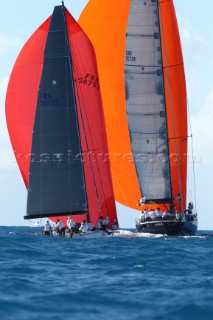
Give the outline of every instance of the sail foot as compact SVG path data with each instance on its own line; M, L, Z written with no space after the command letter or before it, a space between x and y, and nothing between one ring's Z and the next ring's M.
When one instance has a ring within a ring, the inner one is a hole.
M25 221L26 220L42 218L49 217L65 216L70 215L81 215L81 214L83 215L87 213L87 211L80 211L70 212L71 211L67 212L60 213L54 214L56 213L52 214L50 213L38 214L28 215L24 216Z
M173 202L173 198L166 198L162 199L147 199L145 200L145 204L166 204L171 203Z

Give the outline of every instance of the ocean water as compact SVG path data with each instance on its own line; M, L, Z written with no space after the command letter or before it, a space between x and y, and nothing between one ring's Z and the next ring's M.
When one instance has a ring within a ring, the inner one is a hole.
M182 320L186 319L191 320L213 320L213 232L201 232L195 237L176 237L141 235L137 234L132 230L123 230L119 237L100 239L72 239L42 236L37 228L35 236L31 234L30 228L22 227L0 227L0 319L41 320L49 319L54 320L66 319L87 320L123 319L140 320L147 319Z

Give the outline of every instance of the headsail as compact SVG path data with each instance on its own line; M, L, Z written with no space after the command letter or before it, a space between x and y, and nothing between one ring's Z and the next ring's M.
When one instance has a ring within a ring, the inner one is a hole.
M106 1L90 0L80 18L79 23L87 33L94 46L96 52L106 121L115 198L118 202L135 209L136 199L144 197L154 202L169 204L172 197L177 207L176 197L180 192L182 203L182 210L185 206L186 196L186 184L187 124L186 89L180 39L174 7L172 0L165 1L157 0L140 1L136 0L123 0L122 4L111 0Z
M9 133L19 167L28 190L27 218L33 218L45 216L64 216L71 213L76 215L75 220L83 219L77 215L84 212L95 225L100 214L108 215L111 221L116 218L116 212L113 193L109 161L103 161L102 155L107 154L108 150L104 119L98 77L95 54L92 45L82 30L64 6L55 6L53 15L44 22L30 38L21 51L14 66L8 86L6 102L6 114Z

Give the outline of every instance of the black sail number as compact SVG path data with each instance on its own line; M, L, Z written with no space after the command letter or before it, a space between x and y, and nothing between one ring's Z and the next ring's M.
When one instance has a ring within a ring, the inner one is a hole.
M94 88L99 89L99 81L98 77L92 74L87 74L83 77L81 77L75 80L80 84L81 84L93 87Z

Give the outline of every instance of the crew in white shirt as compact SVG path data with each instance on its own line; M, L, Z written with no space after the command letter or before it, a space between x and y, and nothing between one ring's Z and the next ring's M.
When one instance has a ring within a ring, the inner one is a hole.
M88 231L94 231L95 230L94 226L90 221L88 224Z
M176 216L176 220L181 220L181 214L177 212L176 211L175 218Z
M170 216L170 212L168 210L164 212L162 217L164 221L165 220L169 220Z
M112 230L118 230L119 227L117 219L114 219L112 226Z
M51 230L51 226L48 220L47 220L45 224L44 225L44 234L46 235L50 235Z
M102 228L102 224L104 219L103 220L103 216L100 216L97 222L97 229L101 229Z
M150 216L152 220L156 220L157 214L156 216L156 212L152 209L151 208L150 215Z
M158 206L155 211L156 215L156 218L160 220L162 217L162 212Z
M145 221L149 221L150 219L150 214L147 210L146 208L144 211Z
M109 218L107 217L103 220L102 225L102 227L107 228L107 227L109 223Z
M84 233L88 232L88 226L86 222L86 220L83 220L79 229L80 232Z
M65 228L64 224L61 220L57 219L55 224L56 226L56 230L59 234L59 236L65 236Z
M144 222L145 221L145 217L144 212L143 210L140 215L140 219L139 217L140 221L140 222Z
M111 234L111 232L109 232L107 228L109 224L109 218L107 217L103 220L101 229L106 232L106 233Z
M67 226L69 230L73 232L74 230L75 223L71 216L69 216L67 222Z
M71 216L68 216L67 224L68 230L68 236L71 237L73 236L74 231L75 223Z

